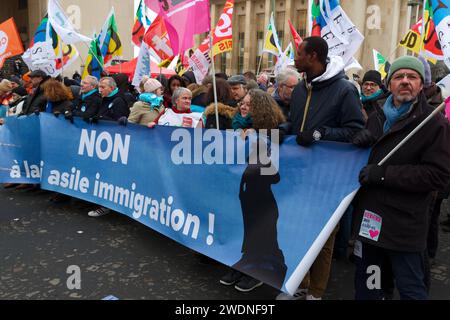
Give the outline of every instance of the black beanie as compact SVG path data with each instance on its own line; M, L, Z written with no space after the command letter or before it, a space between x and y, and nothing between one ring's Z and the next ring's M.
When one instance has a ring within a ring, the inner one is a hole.
M381 87L383 86L381 78L381 74L378 71L374 70L370 70L366 72L363 78L362 84L364 84L364 82L369 81L373 82L377 84Z

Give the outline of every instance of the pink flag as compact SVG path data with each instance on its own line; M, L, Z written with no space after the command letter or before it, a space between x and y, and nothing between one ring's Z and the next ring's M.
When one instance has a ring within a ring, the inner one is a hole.
M158 13L164 18L174 54L178 54L195 46L194 45L193 36L196 34L201 34L210 30L210 11L209 0L179 0L175 1L165 0L145 0L146 5L152 10Z
M445 109L445 114L448 120L450 121L450 97L448 97L445 101L446 106Z

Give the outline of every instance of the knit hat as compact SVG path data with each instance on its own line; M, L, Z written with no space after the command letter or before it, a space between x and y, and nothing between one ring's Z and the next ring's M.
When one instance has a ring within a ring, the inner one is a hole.
M423 82L425 82L425 73L424 66L421 61L417 58L412 56L404 56L395 60L392 64L389 71L388 78L388 83L390 83L392 77L395 72L401 69L408 69L416 71L421 77Z
M363 85L366 81L370 81L376 83L378 86L382 87L382 84L381 75L378 71L374 70L370 70L365 73L365 74L362 81Z
M432 83L431 69L429 64L427 60L424 57L420 56L418 58L422 63L424 66L425 75L424 80L424 87L429 87Z
M162 85L158 80L151 78L145 82L144 87L145 92L153 92L157 90L157 89L162 87Z

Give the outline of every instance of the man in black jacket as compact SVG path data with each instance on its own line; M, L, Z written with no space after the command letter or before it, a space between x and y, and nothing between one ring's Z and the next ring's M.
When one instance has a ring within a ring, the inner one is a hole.
M328 57L328 46L326 41L320 37L308 37L298 47L295 63L297 70L304 73L304 78L294 89L290 104L290 114L289 121L280 127L281 134L297 134L297 144L306 147L319 140L350 142L354 134L364 128L364 120L361 110L361 105L358 91L352 83L345 79L344 62L340 57ZM331 234L293 298L305 298L311 300L321 300L327 286L331 265L335 237L338 230L338 226ZM280 294L277 299L287 299L286 295Z
M441 113L437 114L381 166L377 164L434 110L427 102L423 93L424 67L416 57L406 56L398 59L391 66L388 77L388 84L391 94L383 107L384 122L380 122L374 115L370 116L367 123L367 129L360 132L354 138L354 143L360 146L373 146L367 166L362 169L359 179L362 186L354 202L354 219L353 230L361 248L354 254L359 257L355 277L356 299L383 299L384 295L380 284L384 276L392 272L401 299L428 299L428 268L425 255L429 218L429 210L433 191L445 189L450 180L450 126Z
M34 90L33 93L28 96L24 104L21 114L25 115L29 115L33 113L44 112L46 108L47 103L47 99L44 97L44 93L42 87L45 81L51 78L42 70L36 70L31 72L29 76L31 80L32 84Z
M311 37L305 39L298 48L295 63L299 72L304 72L304 78L293 91L290 106L290 116L288 122L281 127L288 134L296 134L298 145L307 146L318 140L350 142L355 132L359 131L364 127L364 123L358 91L352 83L345 79L344 64L340 57L328 57L328 44L320 37Z
M99 110L98 114L98 118L102 120L106 120L117 121L120 117L129 117L130 110L127 103L125 99L119 91L117 87L116 83L113 78L109 77L105 77L100 80L99 87L99 91L102 98L102 104Z
M91 119L98 114L99 111L102 104L102 98L98 91L98 81L96 77L90 76L86 76L81 82L81 99L79 99L78 103L73 112L73 115L85 119Z

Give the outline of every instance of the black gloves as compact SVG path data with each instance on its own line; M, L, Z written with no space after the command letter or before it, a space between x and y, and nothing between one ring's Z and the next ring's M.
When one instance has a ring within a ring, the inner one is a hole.
M98 123L98 116L96 115L92 117L84 117L83 120L84 121L89 124L95 123L94 124Z
M298 144L305 147L310 145L314 142L319 140L323 138L325 129L319 128L307 131L300 132L297 136L296 140L297 144Z
M373 164L370 164L366 166L360 171L359 177L359 181L362 186L371 185L378 185L383 183L385 179L385 172L386 168L384 167Z
M59 117L61 113L57 111L52 113L54 114L54 115L57 119Z
M119 118L118 121L117 121L119 125L126 126L128 121L127 117L123 116Z
M40 112L38 109L34 111L34 114L37 116L39 116Z
M69 121L73 124L74 122L73 115L70 111L66 111L64 114L64 118Z
M377 139L369 130L365 129L363 129L354 135L352 142L355 145L361 148L367 148L372 146L376 143Z

